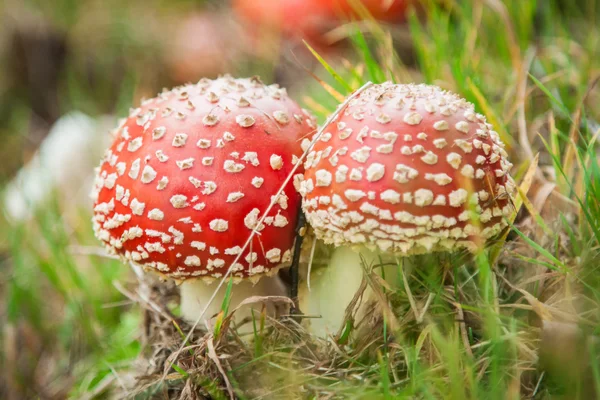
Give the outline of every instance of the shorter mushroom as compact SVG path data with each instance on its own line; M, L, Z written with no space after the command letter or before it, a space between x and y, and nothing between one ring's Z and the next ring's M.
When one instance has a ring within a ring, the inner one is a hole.
M337 332L344 318L344 310L354 295L362 277L362 260L369 264L378 262L379 257L392 258L434 252L452 252L464 249L474 252L482 248L488 239L498 234L506 225L504 217L512 212L509 196L512 184L507 172L511 165L498 135L482 115L475 112L472 104L454 94L430 85L394 84L388 82L368 89L352 100L344 111L316 143L307 156L304 180L301 185L304 212L318 239L336 247L326 270L311 277L312 292L303 291L300 308L307 314L323 316L322 320L311 319L312 329L321 336Z
M162 93L157 97L143 102L140 108L134 109L115 131L115 141L106 153L98 172L93 196L95 200L93 223L96 236L105 243L109 251L167 277L181 281L181 308L184 319L195 323L213 294L214 288L207 284L230 273L235 283L233 290L234 304L251 295L286 295L285 287L277 276L277 271L290 262L300 198L291 182L280 190L294 166L299 152L297 141L314 130L314 120L287 96L285 89L264 85L258 78L236 79L227 76L214 80L203 79L199 83L182 86ZM222 302L217 297L205 314L208 318L219 311ZM259 226L259 221L271 204L270 212ZM258 233L245 245L255 228ZM244 317L242 312L236 319Z

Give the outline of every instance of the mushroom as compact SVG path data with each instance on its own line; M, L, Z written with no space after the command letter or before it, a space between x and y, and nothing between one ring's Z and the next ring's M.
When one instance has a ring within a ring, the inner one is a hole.
M367 263L375 261L380 257L397 257L441 251L451 252L463 249L475 252L507 225L503 217L512 212L509 196L513 184L508 175L511 166L502 142L484 116L475 112L472 104L454 94L429 85L387 83L374 85L349 102L348 106L316 143L307 156L304 179L301 184L302 206L317 238L336 247L326 269L311 278L312 291L308 294L306 286L300 287L301 309L307 314L322 315L322 319L311 319L312 329L321 336L338 329L343 321L345 309L354 295L362 278L361 253Z
M299 139L313 131L315 125L312 117L287 96L286 90L275 85L266 86L258 78L238 79L226 76L215 80L205 79L161 93L130 112L114 132L115 139L98 168L93 197L95 202L93 224L96 236L104 242L110 252L162 275L181 281L181 306L183 319L196 322L213 293L210 282L224 276L230 268L234 282L232 302L253 295L286 295L285 290L276 273L283 266L289 264L300 197L291 182L276 196L297 160ZM206 316L218 313L221 302L217 300L207 310ZM273 207L261 225L256 224L272 203ZM256 227L257 232L246 249L245 244Z

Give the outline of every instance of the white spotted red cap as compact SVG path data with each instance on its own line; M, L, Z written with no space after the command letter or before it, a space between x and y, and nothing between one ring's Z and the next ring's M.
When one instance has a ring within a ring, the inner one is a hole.
M474 251L507 225L503 217L512 211L508 194L512 185L508 172L511 166L499 136L481 114L476 113L472 104L454 94L431 85L395 84L387 83L371 86L350 102L344 111L322 136L307 156L304 179L300 190L307 219L320 239L336 245L362 245L404 255L464 248Z
M287 185L278 199L273 199L291 170L299 154L298 141L313 131L315 126L312 118L287 96L286 90L275 85L266 86L258 78L238 79L226 76L215 80L203 79L199 82L175 88L143 102L116 129L114 143L107 151L99 168L93 195L95 201L93 222L96 235L112 251L132 261L179 280L195 277L216 278L223 276L240 251L260 218L272 200L276 203L251 243L241 256L232 274L235 278L255 277L274 271L289 260L300 199L292 184Z

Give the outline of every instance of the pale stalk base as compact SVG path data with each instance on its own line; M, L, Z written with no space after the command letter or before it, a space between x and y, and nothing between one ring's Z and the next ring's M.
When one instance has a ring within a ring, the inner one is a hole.
M182 317L191 324L195 323L217 287L216 283L208 284L199 279L184 281L180 287ZM229 309L230 313L244 300L253 296L288 296L287 289L284 284L278 276L269 277L265 275L255 284L247 280L243 280L237 284L233 284ZM217 315L221 310L223 300L227 287L225 283L200 320L200 325L206 325L206 321ZM262 308L262 303L253 303L241 307L234 315L234 321L239 324L244 318L251 317L251 309L255 309L255 316L259 315ZM273 303L267 303L267 313L272 316L287 311L278 302L276 307ZM251 323L248 328L243 331L251 331Z
M299 292L300 309L303 314L312 317L321 316L321 318L306 318L305 323L311 333L322 338L337 334L343 324L346 310L359 288L363 275L363 268L361 264L361 255L367 265L379 264L378 254L362 248L359 253L348 247L341 246L335 249L327 267L311 271L309 292L306 279L300 283ZM369 303L375 299L375 295L368 285L364 292L361 305L356 315L356 321L361 319ZM386 267L386 280L394 280L396 267ZM380 275L382 269L378 268L376 272Z

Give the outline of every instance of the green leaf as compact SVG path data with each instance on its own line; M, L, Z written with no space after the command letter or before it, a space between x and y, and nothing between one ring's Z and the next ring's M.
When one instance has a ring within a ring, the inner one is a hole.
M313 55L319 62L336 81L341 84L343 88L347 91L347 94L354 92L352 88L333 68L319 55L317 51L312 48L306 41L302 41L305 45Z
M187 372L177 365L173 363L172 368L180 374L185 378L187 378L189 376L188 372Z
M535 250L542 255L552 262L560 267L561 272L565 273L569 272L567 268L563 262L559 260L549 252L537 243L528 237L524 234L515 226L509 222L512 229Z

